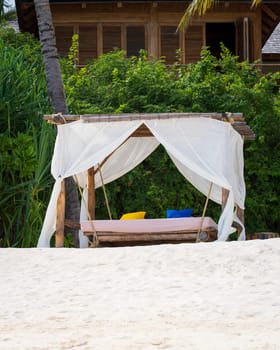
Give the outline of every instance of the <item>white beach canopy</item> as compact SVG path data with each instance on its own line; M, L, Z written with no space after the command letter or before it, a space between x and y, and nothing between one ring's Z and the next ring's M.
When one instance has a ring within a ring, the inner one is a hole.
M103 180L105 184L115 180L133 169L154 151L161 143L180 172L194 187L207 196L211 183L213 184L210 199L217 203L222 205L222 189L228 190L228 198L218 223L218 240L223 241L227 240L232 230L233 220L241 224L236 214L236 206L244 210L245 192L245 186L243 172L243 140L241 136L229 123L205 117L175 118L164 119L144 119L111 121L87 122L81 119L73 122L58 126L58 131L51 168L55 183L38 243L38 247L49 247L51 238L56 229L56 217L57 203L63 179L75 175L86 192L87 184L87 170L100 164L108 157L102 168ZM143 124L149 129L154 137L133 137L133 133ZM80 247L87 247L86 238L80 235ZM95 184L96 188L102 185L100 175L96 175ZM245 239L245 230L243 229L239 237L241 240ZM83 213L81 219L86 219Z

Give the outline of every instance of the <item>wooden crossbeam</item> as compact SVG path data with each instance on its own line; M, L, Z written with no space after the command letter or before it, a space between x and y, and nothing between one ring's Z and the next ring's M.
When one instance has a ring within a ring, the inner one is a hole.
M58 125L80 120L81 120L85 123L91 123L125 121L130 121L137 120L141 121L150 120L160 120L176 118L210 118L230 123L237 132L244 137L245 140L255 140L255 135L252 129L247 124L242 113L135 113L113 114L96 114L74 115L64 115L60 114L49 115L45 115L44 119L51 123ZM134 132L133 137L138 137L153 136L147 127L143 124Z

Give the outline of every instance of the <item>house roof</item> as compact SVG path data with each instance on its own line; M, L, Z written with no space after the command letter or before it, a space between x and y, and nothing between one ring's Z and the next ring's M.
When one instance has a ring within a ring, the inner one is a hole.
M280 54L280 23L279 23L263 47L262 52L264 54L272 54L270 53L276 54Z
M18 22L17 20L12 20L14 21L9 21L8 20L7 25L13 29L17 32L19 31L19 27Z

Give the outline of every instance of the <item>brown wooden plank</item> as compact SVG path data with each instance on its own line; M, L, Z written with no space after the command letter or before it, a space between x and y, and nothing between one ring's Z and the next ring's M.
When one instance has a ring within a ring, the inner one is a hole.
M237 204L237 210L236 212L237 216L244 225L245 220L244 215L244 209L241 209Z
M95 195L95 175L94 168L90 168L88 171L88 213L90 216L89 220L94 220L95 218L95 208L96 204Z
M64 246L64 233L65 213L65 206L66 202L65 189L65 184L64 180L62 180L61 185L61 189L57 202L57 209L56 226L55 245L58 249L59 248Z
M187 235L195 233L197 233L197 230L184 229L181 230L173 230L175 231L170 230L169 232L155 231L132 232L112 231L99 231L97 232L100 237L105 236L117 236L119 237L128 235L133 234L133 236L149 236L153 235L157 236L164 235L182 235L186 234ZM206 227L208 228L203 228L202 231L217 232L217 229L214 227ZM92 234L92 231L85 231L85 234Z
M64 120L69 121L73 121L81 119L84 122L112 122L116 121L139 120L151 120L158 119L187 118L200 118L202 117L215 119L233 123L245 121L244 117L242 113L213 113L175 112L169 113L131 113L109 114L88 114L78 115L64 114L63 116ZM46 115L42 118L45 120L52 121L56 114Z
M151 244L159 242L178 242L196 242L197 232L182 232L158 233L154 233L149 234L145 233L121 233L97 232L98 240L101 244L106 243L124 244L129 242L130 244L137 243L147 243ZM200 241L213 241L217 239L217 230L207 231L203 230L200 235L201 236ZM85 232L84 234L87 236L91 236L93 232Z
M228 190L224 188L222 188L222 211L224 210L229 194L229 190Z
M43 119L58 125L66 122L70 122L81 119L84 123L101 122L106 122L138 120L148 120L162 119L183 118L181 119L190 118L209 118L227 122L231 123L234 129L246 139L251 140L255 140L255 135L251 128L247 125L242 113L186 113L138 113L106 114L96 114L74 115L45 115ZM141 136L141 132L143 132L144 136L149 136L151 135L143 125L142 129L138 130L139 134L133 136Z

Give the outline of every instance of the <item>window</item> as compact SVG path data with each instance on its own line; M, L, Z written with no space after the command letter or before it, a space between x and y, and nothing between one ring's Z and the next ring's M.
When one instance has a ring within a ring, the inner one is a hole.
M167 64L171 64L175 62L176 60L176 52L179 48L179 36L177 32L176 34L177 27L175 26L161 26L160 29L161 35L160 33L161 52L161 56L165 56L165 61Z
M206 45L210 47L210 50L213 55L218 58L220 57L221 47L221 42L234 54L236 54L236 34L235 23L206 23Z
M84 64L89 60L97 57L97 26L79 26L79 64Z
M72 37L74 32L72 26L57 26L56 28L55 26L56 43L58 52L60 57L64 57L67 56L72 43Z
M185 59L186 63L193 63L197 62L200 58L201 48L202 50L203 44L203 26L199 25L189 26L185 34Z
M137 56L140 50L140 49L144 49L146 48L145 43L145 27L143 26L128 26L126 29L126 33L127 47L126 52L127 50L127 55L128 57L133 56Z
M117 48L117 49L121 49L121 26L104 26L103 29L103 53L107 53Z

